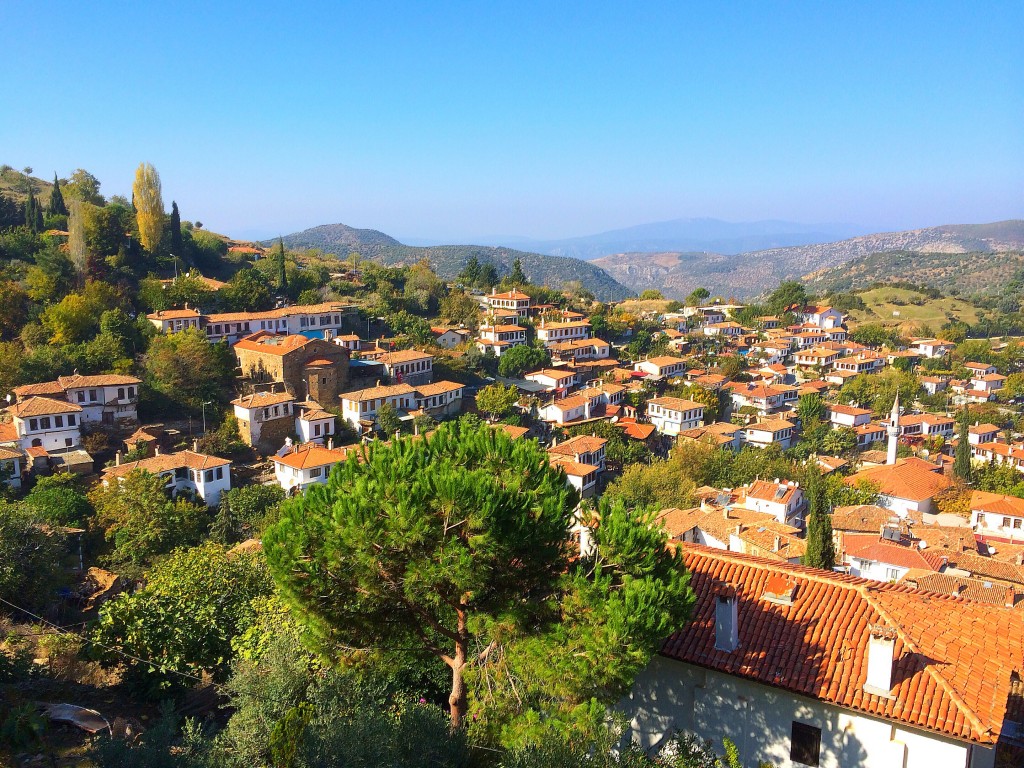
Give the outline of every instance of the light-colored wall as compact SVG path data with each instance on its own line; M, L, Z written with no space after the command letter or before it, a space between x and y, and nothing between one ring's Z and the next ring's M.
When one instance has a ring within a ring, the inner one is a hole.
M679 730L710 740L718 747L726 736L737 745L743 766L756 766L760 760L781 768L806 768L789 759L793 720L821 728L821 768L991 768L994 763L994 750L970 745L927 732L902 726L760 684L658 656L637 678L630 694L617 707L630 719L630 736L644 748L655 749Z

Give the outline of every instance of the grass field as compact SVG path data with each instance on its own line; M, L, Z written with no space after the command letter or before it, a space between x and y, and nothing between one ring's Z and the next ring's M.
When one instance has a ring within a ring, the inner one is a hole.
M619 308L623 311L633 314L652 313L663 313L670 302L669 300L649 300L629 299L620 303Z
M962 300L948 297L937 299L929 299L924 295L909 289L890 287L880 287L857 294L867 305L867 310L855 310L850 313L852 319L859 323L881 322L907 328L929 325L935 331L948 320L954 319L974 324L978 319L977 308Z

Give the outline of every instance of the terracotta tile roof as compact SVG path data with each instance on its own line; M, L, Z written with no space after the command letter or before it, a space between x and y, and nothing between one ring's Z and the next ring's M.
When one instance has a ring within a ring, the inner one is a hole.
M831 520L833 530L854 533L878 533L882 527L891 521L895 515L894 511L875 505L856 505L852 506L837 507L833 510Z
M882 584L826 571L679 543L697 599L691 622L664 642L661 653L670 658L708 668L893 721L974 743L993 744L998 740L1014 685L1022 666L1024 619L1019 612L914 590L908 586ZM896 632L891 699L865 692L869 625L887 626ZM715 649L715 599L728 588L738 595L739 648L731 652ZM792 605L772 603L764 599L770 580L777 581L781 574L794 587Z
M409 385L404 384L385 385L372 387L341 394L339 399L353 401L360 401L376 399L397 396L405 394L415 394L416 390Z
M647 440L656 430L655 425L645 424L639 424L635 422L620 422L615 425L621 428L627 437L638 440Z
M900 544L881 539L879 533L861 533L845 534L842 539L844 553L848 557L888 564L899 567L938 571L947 564L948 560L944 555L921 549L917 546Z
M0 423L0 443L11 442L17 442L19 438L14 424L10 422L3 423Z
M1013 562L1007 562L991 557L986 557L976 553L968 552L949 555L949 567L962 571L971 576L1000 581L1015 584L1024 585L1024 568Z
M122 477L135 470L145 471L154 474L182 468L202 470L230 465L231 461L221 458L187 450L176 453L163 454L105 469L103 473L103 477Z
M432 360L434 356L428 353L413 349L407 349L386 353L377 360L387 365L391 365L415 361L430 359Z
M284 318L300 315L326 314L348 310L349 306L338 302L327 302L314 305L297 305L265 311L255 312L224 313L210 314L207 322L232 322L250 320L275 319Z
M65 394L64 388L56 381L46 382L22 385L13 388L13 393L20 399L26 398L32 396L49 396L58 398L63 398Z
M837 404L830 404L826 409L828 412L852 416L870 415L872 413L870 409L866 409L853 406Z
M594 436L581 435L577 435L549 448L548 453L554 455L576 455L595 452L599 450L607 444L607 439Z
M141 384L141 379L133 376L112 374L90 375L75 375L58 377L57 382L64 390L75 388L136 385Z
M974 490L971 495L970 506L972 511L976 510L981 512L1024 517L1024 499L1017 497Z
M657 356L644 361L640 361L641 363L645 362L654 364L658 367L665 367L673 365L682 364L686 362L684 359L672 356Z
M762 480L755 480L745 490L745 495L750 498L766 501L770 501L782 504L788 504L792 499L797 489L795 484L784 482L779 483Z
M36 396L11 406L7 409L16 417L24 419L24 418L48 415L81 412L82 408L74 404L46 397Z
M919 502L929 499L952 485L952 481L937 471L933 471L920 465L926 462L916 463L904 458L893 465L883 465L867 468L845 478L844 483L853 486L862 481L867 481L877 486L883 495Z
M777 433L787 429L791 429L795 428L795 424L783 419L771 419L754 423L745 428L749 431L762 431L766 432Z
M510 300L515 300L519 301L528 300L532 297L522 292L517 290L507 292L498 294L493 294L487 297L487 299Z
M286 392L259 392L243 396L231 401L231 404L244 408L249 409L261 408L294 401L295 397Z
M494 427L505 432L514 440L522 438L529 432L530 428L506 424L498 424Z
M589 398L578 394L552 401L551 405L563 411L584 407L589 402Z
M549 461L551 465L562 468L567 475L579 477L583 477L600 471L599 467L592 465L578 462L556 456L549 456Z
M342 447L331 449L326 448L314 443L308 443L283 456L276 456L272 459L274 463L281 464L294 469L302 469L332 465L336 464L347 459L353 448L349 447Z
M21 451L0 446L0 460L23 459L24 455Z
M1012 587L967 577L961 577L946 573L938 573L909 571L899 583L906 583L918 589L1004 607L1024 607L1024 593Z
M526 374L526 378L544 376L558 381L575 377L578 374L574 371L565 371L554 369L544 369Z
M506 332L508 333L525 331L524 327L514 324L498 324L500 325L486 326L481 326L480 331Z
M416 387L416 392L422 397L428 397L464 389L465 385L460 383L448 381L440 381L435 383L420 385Z
M988 423L980 424L969 427L968 432L971 434L983 435L1001 431L998 426Z
M147 315L147 319L156 320L192 319L200 317L200 313L194 309L172 309L170 310L161 310Z
M707 407L700 403L690 400L674 397L659 397L648 400L648 406L653 404L669 410L680 412L697 409L703 410Z
M235 344L235 349L249 350L267 354L279 355L283 356L294 350L303 347L312 340L300 334L284 335L277 335L265 331L261 331L241 339Z

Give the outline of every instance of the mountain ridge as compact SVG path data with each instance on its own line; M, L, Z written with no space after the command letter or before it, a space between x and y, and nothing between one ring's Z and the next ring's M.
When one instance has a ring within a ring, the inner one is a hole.
M451 281L459 274L467 261L474 256L480 261L494 264L501 275L511 271L514 261L518 259L526 275L533 283L558 288L577 281L602 301L616 301L630 297L633 293L602 269L586 261L502 247L471 245L407 246L378 230L353 228L342 223L318 226L284 236L281 240L291 249L314 248L344 258L354 250L364 257L389 266L408 265L427 257L440 277ZM275 238L262 242L269 246L276 242Z
M617 280L636 292L652 287L660 289L668 298L683 298L696 287L705 287L716 295L751 298L772 290L781 280L795 279L874 254L892 252L965 254L970 253L994 253L1024 249L1024 220L1017 219L983 224L943 225L918 229L858 236L835 242L761 250L739 254L660 252L656 254L642 253L622 253L596 259L592 263L603 268Z

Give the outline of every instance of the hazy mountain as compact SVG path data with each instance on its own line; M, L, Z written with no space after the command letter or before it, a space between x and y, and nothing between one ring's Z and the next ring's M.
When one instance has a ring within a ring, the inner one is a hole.
M554 240L543 240L523 238L486 238L482 242L504 245L545 254L590 259L594 259L611 254L634 252L673 252L706 251L724 254L735 254L755 250L832 241L864 233L866 229L847 224L820 224L808 225L782 221L728 222L710 218L691 218L645 224L586 236Z
M458 275L469 258L476 256L481 263L492 262L501 275L510 272L514 261L518 258L527 277L535 284L560 287L572 282L579 282L602 301L620 300L629 297L632 292L599 267L585 261L499 247L471 245L409 246L379 231L354 228L341 224L319 226L283 237L286 246L293 249L316 248L343 258L354 251L362 256L387 265L412 264L426 256L442 279L452 279Z
M650 288L659 288L668 297L683 298L696 287L704 286L714 294L744 298L753 297L773 288L783 279L797 278L874 254L889 252L942 253L948 254L993 253L1024 249L1024 221L1012 220L988 224L943 226L899 232L865 235L835 242L754 251L735 255L715 253L622 253L596 259L592 263L602 267L617 280L637 292Z

